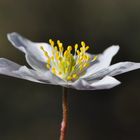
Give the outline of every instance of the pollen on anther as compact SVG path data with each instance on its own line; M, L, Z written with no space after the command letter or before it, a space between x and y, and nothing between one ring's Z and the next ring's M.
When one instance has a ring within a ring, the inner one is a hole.
M52 73L56 74L56 70L53 66L52 69Z
M74 46L76 51L78 48L78 44L74 44L76 45Z
M86 45L84 41L81 42L82 47L85 47Z
M77 74L73 74L72 77L75 78L77 77Z
M54 41L51 39L49 39L49 42L52 47L54 46Z
M44 54L47 59L46 60L46 68L47 68L54 74L68 81L70 81L78 79L80 75L84 73L84 72L90 64L90 62L92 62L96 60L97 56L92 57L85 52L90 48L88 47L84 41L81 41L81 46L77 44L75 44L74 46L68 45L65 51L64 48L63 43L59 40L58 39L56 43L53 43L55 42L51 39L50 38L49 42L52 47L52 53L51 57L42 45L40 48ZM74 54L72 50L72 49L74 49Z
M68 81L72 80L72 78L73 77L69 76L67 78Z
M50 65L48 64L46 65L48 69L50 69Z

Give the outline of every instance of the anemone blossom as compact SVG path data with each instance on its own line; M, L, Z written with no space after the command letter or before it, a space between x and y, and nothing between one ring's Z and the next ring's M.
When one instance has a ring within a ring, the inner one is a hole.
M63 107L63 119L61 125L60 140L65 140L66 137L67 119L68 106L67 101L67 88L73 88L79 90L94 90L109 89L114 87L120 84L121 82L114 78L114 76L130 71L140 68L140 63L130 62L121 62L111 65L111 60L117 53L120 46L114 45L108 48L101 54L90 54L86 51L90 48L82 41L80 45L76 44L73 46L68 46L64 51L63 43L58 39L56 43L50 39L49 43L36 43L29 40L14 32L7 35L8 39L13 45L15 47L24 53L27 62L31 68L25 67L27 66L22 66L9 60L4 58L0 58L0 74L6 75L19 78L24 79L35 82L45 84L59 85L64 87L62 107Z
M35 82L46 84L59 85L64 87L73 88L80 90L92 90L109 89L114 87L120 84L120 81L114 78L114 76L130 71L140 68L140 63L128 62L121 62L111 65L111 61L113 57L119 50L119 46L115 45L108 48L101 54L95 55L87 53L88 47L82 40L80 47L76 43L73 48L72 46L68 46L66 50L64 50L63 44L58 40L56 44L50 38L49 43L51 44L45 43L35 43L29 40L14 32L7 35L9 40L13 45L15 47L24 53L27 62L32 68L25 67L27 66L22 66L4 58L0 58L0 74L11 76ZM74 53L71 52L74 47Z

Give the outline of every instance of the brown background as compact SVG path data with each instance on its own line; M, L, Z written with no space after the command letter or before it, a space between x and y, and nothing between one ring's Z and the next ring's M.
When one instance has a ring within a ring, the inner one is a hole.
M119 54L113 59L113 63L120 61L128 60L140 62L140 0L101 0L103 1L95 0L0 0L0 57L5 57L21 64L26 64L23 54L14 48L12 46L7 40L6 35L9 32L16 31L34 41L43 41L47 42L49 38L58 39L62 40L67 44L73 44L82 40L84 40L91 46L90 53L99 53L109 46L115 44L119 44L121 48ZM140 140L140 69L117 77L123 84L110 90L102 91L77 91L70 89L69 99L70 109L69 120L70 122L68 136L68 140ZM59 126L61 118L61 87L48 85L43 85L13 78L4 76L0 76L0 140L57 140L59 135Z

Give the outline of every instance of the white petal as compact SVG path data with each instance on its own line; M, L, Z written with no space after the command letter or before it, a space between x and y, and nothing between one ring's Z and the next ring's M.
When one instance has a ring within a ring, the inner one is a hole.
M12 33L7 34L8 39L16 48L25 53L27 61L31 67L38 70L45 71L46 69L45 65L46 59L46 58L43 52L40 48L42 46L44 46L42 47L46 50L51 57L52 54L52 48L49 44L45 43L36 43L29 40L23 37L17 33L14 32Z
M125 73L126 72L127 72L138 69L140 68L140 63L130 62L120 62L118 63L117 63L108 67L108 68L103 69L95 73L94 73L91 75L85 78L87 80L96 79L101 78L107 75L114 76Z
M37 80L37 77L35 77L34 72L35 71L30 70L26 67L25 66L21 66L9 60L2 58L0 58L0 74L6 75L19 78L28 80L30 81L39 82L41 82Z
M62 82L62 85L64 81L54 75L49 71L48 71L45 73L41 73L31 69L29 69L25 66L21 66L9 60L2 58L0 58L0 74L6 75L19 78L24 79L35 82L47 84L61 85Z
M110 89L120 84L120 81L119 81L113 77L109 76L106 76L100 80L87 81L82 79L77 80L75 83L71 84L71 87L79 90L97 90Z
M104 68L106 68L110 65L112 58L116 55L119 50L119 46L115 45L117 46L114 45L106 49L103 53L103 54L98 55L97 60L94 62L96 63L94 63L87 69L86 74L82 77L86 77L92 74L93 73L94 73Z
M117 63L109 67L109 75L114 76L122 74L133 70L140 69L140 63L130 62L119 62L121 63Z

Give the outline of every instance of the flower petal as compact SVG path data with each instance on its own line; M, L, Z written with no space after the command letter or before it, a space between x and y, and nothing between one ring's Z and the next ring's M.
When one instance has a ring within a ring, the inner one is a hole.
M103 53L103 54L98 55L97 60L92 64L91 65L86 71L86 74L82 77L87 77L93 73L94 73L104 68L106 68L110 65L112 58L116 55L119 50L119 46L118 45L114 45L106 49Z
M31 81L40 83L49 84L60 85L62 82L62 85L64 81L54 75L49 71L48 71L45 73L41 73L31 69L29 69L25 66L21 66L11 61L4 58L0 58L0 74L6 75L19 78L24 79Z
M100 80L93 80L87 81L83 79L80 79L75 82L71 85L71 87L79 90L97 90L110 89L120 84L120 81L119 81L113 77L110 76L106 76Z
M120 62L118 63L117 63L108 67L108 68L103 69L97 72L92 74L85 78L83 79L90 80L95 79L99 79L107 75L114 76L125 73L126 72L127 72L138 69L140 68L140 63L130 62Z
M8 39L13 45L14 46L21 51L25 53L27 62L28 62L31 67L38 70L45 71L46 69L45 65L46 59L46 58L43 52L40 48L42 45L45 51L46 50L51 57L52 53L52 48L49 44L45 43L36 43L29 40L23 37L17 33L14 32L12 33L7 34Z

